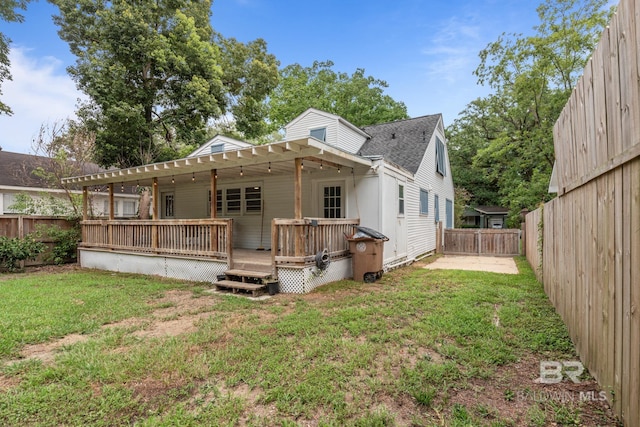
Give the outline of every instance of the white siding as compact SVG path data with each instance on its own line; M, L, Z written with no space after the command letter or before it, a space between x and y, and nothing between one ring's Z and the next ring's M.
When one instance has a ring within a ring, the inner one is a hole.
M389 239L384 246L384 264L392 264L396 261L404 259L407 255L407 222L408 218L407 201L409 186L407 178L402 174L398 173L391 168L385 166L383 176L383 185L382 210L383 214L381 232L386 235ZM404 215L399 213L398 193L399 189L399 185L404 185L405 207L405 211Z
M209 140L188 156L189 157L196 157L202 155L211 154L211 145L223 144L223 151L237 150L238 149L249 147L252 145L244 141L237 140L232 138L220 135L216 135L213 139Z
M343 122L336 116L326 113L309 110L300 116L285 127L286 135L286 139L291 140L299 139L309 137L311 129L323 128L327 128L326 143L353 154L357 153L366 140L365 136L355 130Z
M421 164L415 176L414 182L408 187L408 191L405 190L408 233L408 257L413 258L427 252L435 250L436 240L436 231L434 195L439 195L440 220L445 223L446 217L446 198L454 202L454 191L449 160L448 151L446 157L446 177L435 172L436 166L435 140L436 136L447 145L445 137L441 132L442 127L439 123L430 141ZM427 215L420 215L420 188L429 191L429 209Z
M327 129L326 142L331 145L336 146L338 142L338 120L312 111L308 111L302 116L285 127L286 135L286 140L292 140L306 138L310 136L310 130L313 129L325 127Z
M338 130L338 140L340 142L336 145L341 149L356 155L366 140L364 136L358 133L351 128L342 123L339 123Z

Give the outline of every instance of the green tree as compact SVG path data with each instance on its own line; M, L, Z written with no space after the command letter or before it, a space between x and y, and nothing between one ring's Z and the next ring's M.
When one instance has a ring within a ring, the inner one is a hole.
M122 0L51 0L61 11L53 20L60 27L59 34L69 45L77 60L68 70L79 88L89 96L90 101L78 111L96 135L95 160L104 166L116 165L122 167L172 158L186 146L196 146L203 142L208 122L229 113L244 115L238 119L240 131L254 132L256 119L262 120L263 111L259 107L277 80L277 60L266 52L266 44L259 40L246 45L215 35L211 27L211 1L167 0L142 0L133 2Z
M16 10L25 10L29 0L0 0L0 20L7 22L23 22L24 17ZM1 86L5 80L13 80L10 72L9 47L11 40L4 34L0 31L0 95L2 95ZM0 114L12 115L12 111L9 106L0 101Z
M456 185L468 189L473 195L472 203L481 204L493 201L510 208L510 223L514 225L522 208L533 209L537 204L550 198L547 190L554 160L553 127L572 91L609 17L610 11L605 9L608 0L545 0L537 9L540 22L532 36L504 34L480 52L481 62L475 72L480 84L487 84L493 91L492 95L472 101L448 130L451 150L451 160L459 169L458 175L454 175Z
M406 107L404 103L396 101L388 95L384 94L384 89L388 87L387 82L365 75L365 70L359 68L351 75L333 70L333 61L320 62L315 61L311 67L303 67L298 64L288 65L281 70L279 83L269 98L269 119L274 128L281 128L308 108L312 107L338 115L358 126L362 126L408 118Z

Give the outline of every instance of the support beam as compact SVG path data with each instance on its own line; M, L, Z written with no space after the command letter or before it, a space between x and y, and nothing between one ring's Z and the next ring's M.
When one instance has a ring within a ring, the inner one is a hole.
M82 217L83 221L87 221L88 219L88 187L83 185L82 190L82 198L83 196L82 203Z
M152 220L160 220L160 199L158 185L158 178L154 176L153 180L152 191Z
M302 219L302 158L295 158L294 181L294 219Z
M115 206L114 199L114 184L110 183L108 186L109 207L109 220L111 221L115 219L114 206Z
M210 210L210 218L215 219L217 216L217 169L212 169L210 177L210 189L211 193Z
M298 220L303 218L302 217L302 158L295 158L294 179L294 218ZM295 228L295 239L294 248L295 256L302 256L304 253L305 239L304 241L303 227L296 226Z

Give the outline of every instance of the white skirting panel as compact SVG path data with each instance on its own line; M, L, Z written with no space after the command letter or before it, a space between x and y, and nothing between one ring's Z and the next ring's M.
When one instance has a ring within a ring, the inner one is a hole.
M217 282L217 276L223 274L227 269L226 262L204 259L128 253L88 249L80 249L80 265L85 268L92 268L110 271L163 276L171 278L203 282Z
M322 271L314 267L295 268L289 267L278 267L278 279L281 293L307 293L319 286L332 282L350 278L352 277L352 263L351 258L345 258L337 261L332 261L326 270Z

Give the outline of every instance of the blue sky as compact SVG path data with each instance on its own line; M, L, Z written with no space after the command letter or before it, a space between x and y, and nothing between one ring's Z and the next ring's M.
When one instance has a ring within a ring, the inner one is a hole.
M315 60L333 60L336 71L352 73L357 68L364 68L367 74L389 83L386 93L407 105L410 117L442 112L446 125L450 124L471 100L487 94L487 89L478 86L472 73L478 64L478 52L504 32L530 33L537 22L536 7L539 1L517 0L371 0L367 1L333 0L314 1L272 0L216 0L212 7L214 29L227 37L233 37L245 42L260 37L267 41L269 51L277 56L282 67L295 62L307 67ZM11 53L13 82L4 82L2 99L15 111L13 116L0 116L0 146L7 151L28 153L41 125L72 117L77 100L82 96L66 73L66 68L76 60L69 52L67 44L59 39L50 15L56 14L56 8L42 0L30 3L23 24L2 24L1 30L13 40Z

